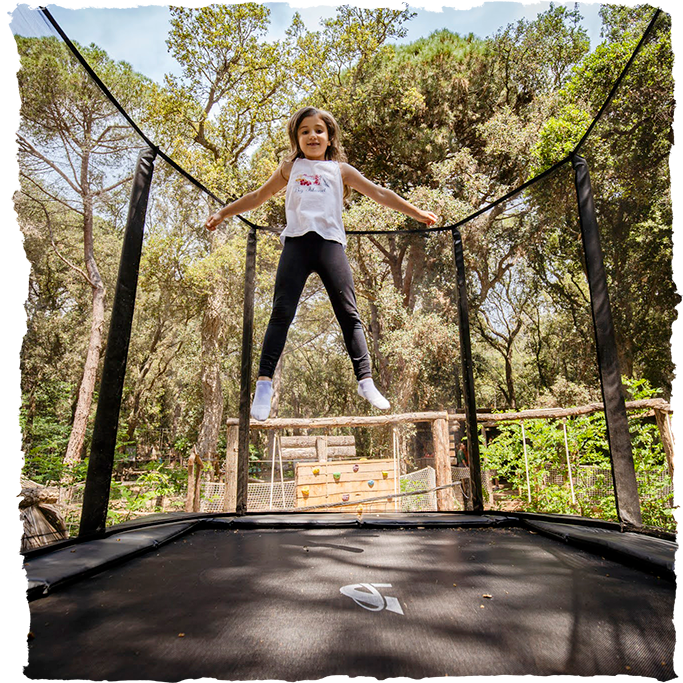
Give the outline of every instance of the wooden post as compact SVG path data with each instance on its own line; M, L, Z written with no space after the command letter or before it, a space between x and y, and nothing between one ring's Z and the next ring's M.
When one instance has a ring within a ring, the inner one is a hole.
M566 458L568 469L568 474L570 485L571 494L572 500L572 504L576 505L576 501L571 464L570 454L568 444L567 428L566 424L567 420L563 419L562 421L565 447Z
M670 477L673 479L674 469L674 456L673 437L666 411L654 408L654 410L656 421L665 453Z
M524 422L521 422L522 437L526 476L528 497L528 501L530 504L532 499L531 494L530 481L528 456L526 440Z
M223 512L235 512L236 508L237 480L238 444L239 429L238 426L228 426L227 431L226 463L225 472L225 489L223 507Z
M432 432L434 447L434 452L436 476L436 486L447 486L452 484L452 477L449 447L448 420L445 418L435 419L432 425ZM437 511L452 511L454 508L454 500L452 487L437 491Z
M458 447L462 440L463 432L461 424L458 420L454 420L452 424L451 430L453 437L454 453L457 454Z

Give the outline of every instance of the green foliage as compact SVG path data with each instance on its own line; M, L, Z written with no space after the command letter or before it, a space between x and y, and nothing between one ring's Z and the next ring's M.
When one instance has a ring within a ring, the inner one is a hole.
M116 480L112 480L110 499L111 503L108 512L107 521L108 525L120 523L140 514L147 514L164 511L159 505L162 497L183 495L187 488L187 469L171 468L159 463L148 463L132 485L126 484Z
M670 18L662 13L650 37L643 46L607 110L581 151L589 164L623 372L629 376L643 376L670 395L673 367L670 351L671 328L679 298L671 275L672 224L668 160L672 142L673 94ZM530 175L554 163L571 149L597 113L654 14L654 8L643 6L633 8L604 6L601 11L605 41L579 63L558 95L558 111L545 123L534 151L536 161ZM535 259L538 275L551 272L560 284L553 289L570 304L574 317L585 304L571 291L570 280L561 271L582 258L570 222L577 200L558 183L547 183L535 193L540 206L552 208L557 239L551 237ZM569 253L577 254L570 262L566 257Z
M529 178L534 177L564 158L574 149L585 133L592 120L588 112L572 104L568 104L563 107L556 117L550 118L544 126L541 138L532 151L538 160L538 164L530 169Z
M256 478L260 476L262 469L261 461L263 458L263 452L255 444L251 443L249 445L249 476Z
M573 480L569 480L563 427L560 421L539 420L525 421L526 458L521 425L516 423L501 424L497 429L498 433L482 451L485 468L495 470L513 489L512 498L520 501L526 511L571 514L610 520L617 520L616 505L611 483L611 468L604 413L566 419L567 441ZM633 455L644 524L669 530L674 530L671 486L657 425L634 414L629 423ZM634 400L651 397L657 392L644 380L626 382ZM576 503L572 502L572 482Z
M25 457L23 472L24 476L38 483L47 485L61 480L64 469L62 462L71 431L68 419L72 387L67 382L45 381L34 387L31 393L25 394L21 406L20 419Z

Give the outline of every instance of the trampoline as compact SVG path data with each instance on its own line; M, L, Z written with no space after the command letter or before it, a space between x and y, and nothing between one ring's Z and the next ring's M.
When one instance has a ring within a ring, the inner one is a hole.
M214 196L148 140L46 12L44 13L75 56L144 142L137 164L95 420L79 537L24 553L31 615L27 676L33 679L141 680L173 681L204 678L223 680L314 680L333 675L416 678L473 675L633 675L665 680L673 678L676 537L665 533L645 533L643 529L605 275L586 160L577 154L658 18L658 11L591 127L573 151L553 167L455 225L432 229L452 234L472 496L471 511L427 513L252 513L246 509L256 233L268 229L240 218L248 227L235 514L166 514L106 528L113 460L149 190L156 156L215 201ZM458 227L570 162L574 171L619 522L551 515L484 510L462 241Z
M222 680L308 680L333 675L416 678L467 675L635 675L667 680L673 678L674 541L621 533L617 525L588 526L540 516L470 515L338 516L320 515L202 517L111 531L107 537L29 557L26 564L33 597L27 674L30 678L176 681L206 677Z

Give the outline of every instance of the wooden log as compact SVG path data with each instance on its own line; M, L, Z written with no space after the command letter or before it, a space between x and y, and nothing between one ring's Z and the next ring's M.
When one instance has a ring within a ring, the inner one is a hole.
M465 414L441 412L421 412L379 416L364 416L317 418L280 418L263 421L251 421L250 429L306 429L348 427L376 427L397 424L425 422L432 422L438 419L446 418L451 422L464 422ZM510 413L477 413L477 421L490 426L499 422L514 422L526 419L555 419L590 414L604 410L603 403L594 403L583 406L562 409L556 408L527 410ZM670 405L662 399L642 399L642 400L626 402L626 410L632 410L658 409L668 413L672 412ZM238 425L238 418L228 418L227 425Z
M477 413L478 422L491 423L517 421L528 419L558 419L591 414L597 412L604 411L604 405L600 403L592 403L587 405L569 408L556 408L525 410L513 413ZM651 409L658 409L668 413L672 412L669 404L662 399L642 399L642 400L626 402L627 411ZM455 414L451 419L459 417Z
M22 498L19 503L19 508L53 503L57 503L59 499L59 490L53 487L48 487L32 482L26 485L22 482L21 494Z
M317 454L316 446L308 448L290 448L282 450L282 461L305 460L315 460L320 459ZM344 446L330 447L328 446L326 452L328 460L332 458L356 458L356 453L355 446Z
M253 429L308 429L342 427L374 427L405 423L430 422L440 418L448 419L448 414L445 410L438 412L419 412L393 415L373 416L357 416L318 418L279 418L262 421L252 420L249 426ZM226 424L238 424L237 418L229 418Z
M441 418L436 420L432 424L432 431L434 447L434 453L436 476L436 486L450 486L452 482L451 463L449 450L448 427L448 419ZM437 511L452 511L454 508L454 500L451 487L437 491Z
M55 506L45 503L40 504L20 506L20 518L23 524L23 534L21 540L21 548L22 552L68 538L69 536L63 517Z
M310 436L298 435L300 436L281 436L280 440L282 448L304 448L315 447L317 436L312 435ZM355 436L341 435L343 436L327 436L327 443L328 447L333 446L355 446Z

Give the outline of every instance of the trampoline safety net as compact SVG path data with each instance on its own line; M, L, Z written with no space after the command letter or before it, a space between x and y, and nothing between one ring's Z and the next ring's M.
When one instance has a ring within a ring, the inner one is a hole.
M187 133L202 101L187 102L191 79L154 83L92 45L73 45L49 14L22 6L14 12L22 106L18 148L22 185L14 203L32 270L27 302L28 328L22 353L25 548L77 534L87 510L89 532L152 513L299 511L336 513L471 511L559 513L673 530L670 333L678 298L671 273L672 229L668 159L673 108L669 17L650 8L605 11L606 38L594 53L579 52L549 86L547 72L516 73L519 91L474 110L473 93L487 68L500 88L502 50L521 50L511 33L500 33L485 64L458 35L443 31L408 47L393 46L367 76L369 87L394 88L385 73L421 76L412 90L399 78L406 124L425 143L418 152L398 129L400 120L377 124L378 137L393 130L397 139L374 154L360 131L366 119L363 107L338 112L351 160L371 177L439 214L439 223L426 230L356 194L345 211L349 256L377 381L393 404L388 414L372 413L357 395L342 336L319 278L308 279L276 378L277 398L270 421L259 424L245 416L271 307L284 213L283 196L209 234L203 221L227 199L254 188L277 167L288 109L270 100L251 122L257 131L239 158L196 141L204 134L238 148L238 87L224 98L220 115ZM430 49L442 54L461 89L436 94L427 56ZM456 47L472 61L471 91L454 56ZM200 10L176 10L173 27L192 26ZM582 173L589 185L577 212L577 184ZM587 238L588 202L594 210L596 232ZM502 134L513 119L520 131L514 139ZM447 125L435 104L449 110ZM255 348L243 346L247 329ZM612 328L601 337L607 315Z

